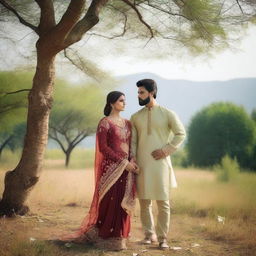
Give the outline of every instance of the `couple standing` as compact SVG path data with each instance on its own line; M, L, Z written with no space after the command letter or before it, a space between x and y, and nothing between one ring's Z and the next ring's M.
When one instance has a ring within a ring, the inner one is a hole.
M83 221L79 230L70 238L74 241L81 242L91 242L100 248L117 250L126 249L126 240L129 236L130 230L130 216L135 206L135 191L140 203L141 221L145 236L143 243L148 244L158 241L160 249L168 249L167 237L170 220L170 212L169 195L171 186L176 186L176 182L169 156L180 146L185 137L185 130L177 115L172 111L158 105L156 101L157 89L156 81L149 79L144 79L137 82L139 104L146 107L133 114L130 121L123 119L119 113L125 109L125 95L121 92L113 91L108 94L104 113L105 117L100 120L97 130L96 137L95 170L95 190L91 206L88 214ZM152 211L152 200L156 200L158 208L157 224L155 228Z

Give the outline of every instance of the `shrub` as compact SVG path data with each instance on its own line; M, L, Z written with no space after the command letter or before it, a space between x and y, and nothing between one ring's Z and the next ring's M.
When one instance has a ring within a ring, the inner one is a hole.
M236 178L237 176L240 171L240 167L235 157L235 159L230 158L228 155L225 155L222 159L220 165L216 165L215 168L214 168L217 174L217 179L222 182L228 182L231 180L237 179Z

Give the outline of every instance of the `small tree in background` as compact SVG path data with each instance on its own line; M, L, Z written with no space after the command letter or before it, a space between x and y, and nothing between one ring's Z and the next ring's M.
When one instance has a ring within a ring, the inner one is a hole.
M253 121L255 121L256 124L256 109L253 109L251 115L251 119L252 117Z
M255 141L253 149L252 156L248 161L249 168L254 169L252 170L256 170L256 143ZM256 132L256 109L253 109L251 115L251 117L254 122L255 134Z
M32 78L32 74L27 72L0 72L0 82L1 86L0 91L0 158L3 150L8 147L13 150L19 147L22 147L25 133L25 124L27 112L27 95L30 90Z
M228 182L236 179L236 178L240 171L240 167L235 157L235 159L230 158L228 155L226 155L221 159L221 163L220 164L215 166L214 169L215 170L217 175L217 179L222 182Z
M0 161L1 159L1 155L4 149L8 147L11 151L14 151L23 147L24 138L26 130L26 123L24 122L18 122L16 125L14 124L11 130L10 128L8 131L0 132Z
M78 144L88 136L94 133L98 122L102 114L104 99L102 92L94 86L80 87L73 87L61 85L56 87L55 100L50 118L49 131L49 136L52 140L56 141L66 156L65 165L68 168L71 153Z
M211 166L220 163L221 160L226 154L233 158L236 158L240 165L244 167L249 167L248 162L252 157L253 149L255 142L255 130L253 121L243 108L231 103L214 103L200 111L193 117L188 129L188 141L187 146L189 163L200 167L207 166Z

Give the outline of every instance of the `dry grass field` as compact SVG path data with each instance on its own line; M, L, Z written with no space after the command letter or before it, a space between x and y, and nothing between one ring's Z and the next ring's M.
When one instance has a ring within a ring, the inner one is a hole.
M167 251L159 251L156 246L144 246L139 243L143 236L140 224L138 202L132 221L132 232L128 250L120 252L102 251L88 245L58 244L49 241L65 233L69 233L79 227L81 221L88 211L93 191L94 179L92 169L73 169L55 168L53 166L63 164L56 160L48 159L45 164L45 168L41 174L39 182L32 191L27 203L30 207L30 215L9 219L4 218L0 219L0 256L37 256L42 255L49 256L94 255L161 256L165 255L198 256L251 256L256 255L256 201L254 197L256 189L256 174L241 173L236 181L228 183L221 183L217 181L214 173L206 170L188 169L176 169L179 187L171 192L171 202L172 206L171 227L168 239L172 248ZM4 173L5 167L0 167L0 192L2 195ZM224 221L218 221L218 216L226 217Z

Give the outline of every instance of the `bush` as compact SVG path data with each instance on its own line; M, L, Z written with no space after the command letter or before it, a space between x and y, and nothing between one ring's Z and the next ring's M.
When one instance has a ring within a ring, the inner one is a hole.
M222 159L220 165L215 166L215 168L214 168L217 174L217 179L222 182L228 182L235 179L240 171L240 167L235 157L235 159L230 158L228 155L225 155Z
M190 165L194 165L200 167L206 167L213 166L220 163L222 158L226 155L228 155L233 158L236 157L240 166L246 168L253 168L253 149L255 145L256 134L255 125L251 118L243 108L232 103L219 102L210 105L204 108L193 117L188 129L188 141L187 145L188 155L188 160Z
M174 153L171 157L171 159L173 166L178 167L186 167L184 168L188 167L187 155L187 151L186 153L185 149L180 149Z

